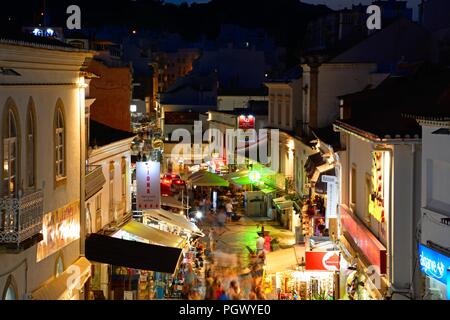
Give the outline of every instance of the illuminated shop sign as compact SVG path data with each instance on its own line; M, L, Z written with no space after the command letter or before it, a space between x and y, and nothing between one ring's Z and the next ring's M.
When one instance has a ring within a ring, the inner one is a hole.
M37 260L38 262L53 254L74 241L80 238L80 205L78 201L52 212L45 214L43 220L43 225L42 229L43 239L37 246Z
M137 204L138 210L153 209L159 209L160 207L161 188L160 183L160 162L153 162L138 162L136 171L137 181Z
M389 193L389 175L390 177L389 168L389 160L390 162L389 153L381 151L377 151L372 153L372 164L371 187L371 191L369 197L369 206L368 211L377 221L381 222L385 222Z
M320 271L340 271L340 257L339 252L333 251L324 252L316 251L305 251L305 270Z
M343 207L341 207L341 223L346 233L346 236L350 237L369 261L373 265L378 267L381 274L386 274L387 262L386 249L380 241L372 234L370 230L351 213Z
M450 258L419 243L419 262L421 271L428 276L444 284L447 284L448 270L450 267Z
M252 115L244 116L246 115L240 115L238 119L238 128L246 130L247 129L255 129L255 117Z

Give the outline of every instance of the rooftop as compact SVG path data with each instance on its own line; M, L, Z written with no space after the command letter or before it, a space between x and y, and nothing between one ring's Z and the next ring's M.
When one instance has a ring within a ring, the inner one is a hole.
M47 49L56 50L70 51L79 52L87 52L87 50L80 49L58 40L53 38L36 36L30 34L19 32L14 32L0 31L0 44L7 44L25 46Z
M94 147L100 147L105 146L112 143L132 138L136 135L132 133L116 129L100 123L90 119L90 137L89 146Z
M336 121L337 125L367 136L372 139L406 139L419 138L421 134L421 129L415 118L428 118L443 119L450 118L450 69L428 64L420 64L409 74L398 76L390 76L377 87L341 97L344 101L344 109L348 110L350 115L347 119Z

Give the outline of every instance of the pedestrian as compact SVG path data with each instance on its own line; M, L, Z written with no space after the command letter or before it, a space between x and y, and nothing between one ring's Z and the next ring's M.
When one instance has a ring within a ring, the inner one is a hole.
M226 216L224 211L225 211L223 206L222 205L219 209L219 212L217 217L217 221L218 225L221 230L221 234L225 231L223 230L225 226L226 220Z
M230 300L241 300L241 291L239 286L236 280L233 280L230 282L230 286L228 292L228 296Z
M265 241L264 237L260 234L256 242L256 255L258 256L262 253L264 249Z
M257 300L265 300L267 299L263 291L261 286L257 286L255 291Z
M214 252L215 248L215 241L214 228L211 228L208 236L209 237L209 241L210 249L211 253Z
M272 237L271 239L270 235L266 235L265 237L265 241L264 248L265 252L267 253L271 251L271 245Z
M227 221L230 222L231 222L231 220L233 213L233 207L231 199L229 199L226 204L225 206L226 210Z

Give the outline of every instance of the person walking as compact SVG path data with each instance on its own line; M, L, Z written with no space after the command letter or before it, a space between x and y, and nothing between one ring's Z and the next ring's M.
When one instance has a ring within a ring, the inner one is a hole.
M226 220L226 216L224 211L225 211L223 207L221 207L220 206L219 211L217 218L218 225L221 231L221 235L222 233L223 235L225 226Z
M263 236L260 234L256 242L256 253L257 257L263 252L265 244L265 240Z
M209 244L211 253L213 253L215 249L215 239L214 228L211 228L208 236L209 238Z
M229 221L230 223L233 215L233 207L231 199L229 199L226 204L225 206L226 210L226 215L228 223Z

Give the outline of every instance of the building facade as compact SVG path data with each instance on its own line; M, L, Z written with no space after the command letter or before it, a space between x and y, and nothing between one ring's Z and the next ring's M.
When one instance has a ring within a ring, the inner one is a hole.
M0 40L0 61L7 72L0 73L0 98L3 117L2 121L4 165L2 191L2 206L4 210L0 219L0 245L1 249L0 284L3 299L84 299L84 284L90 276L90 263L82 257L83 251L82 242L84 231L81 227L84 223L84 176L85 150L84 145L85 90L86 84L81 70L86 60L92 58L93 53L58 45L43 44L39 42L28 43L18 40ZM77 268L79 276L73 285L69 285L70 268Z

